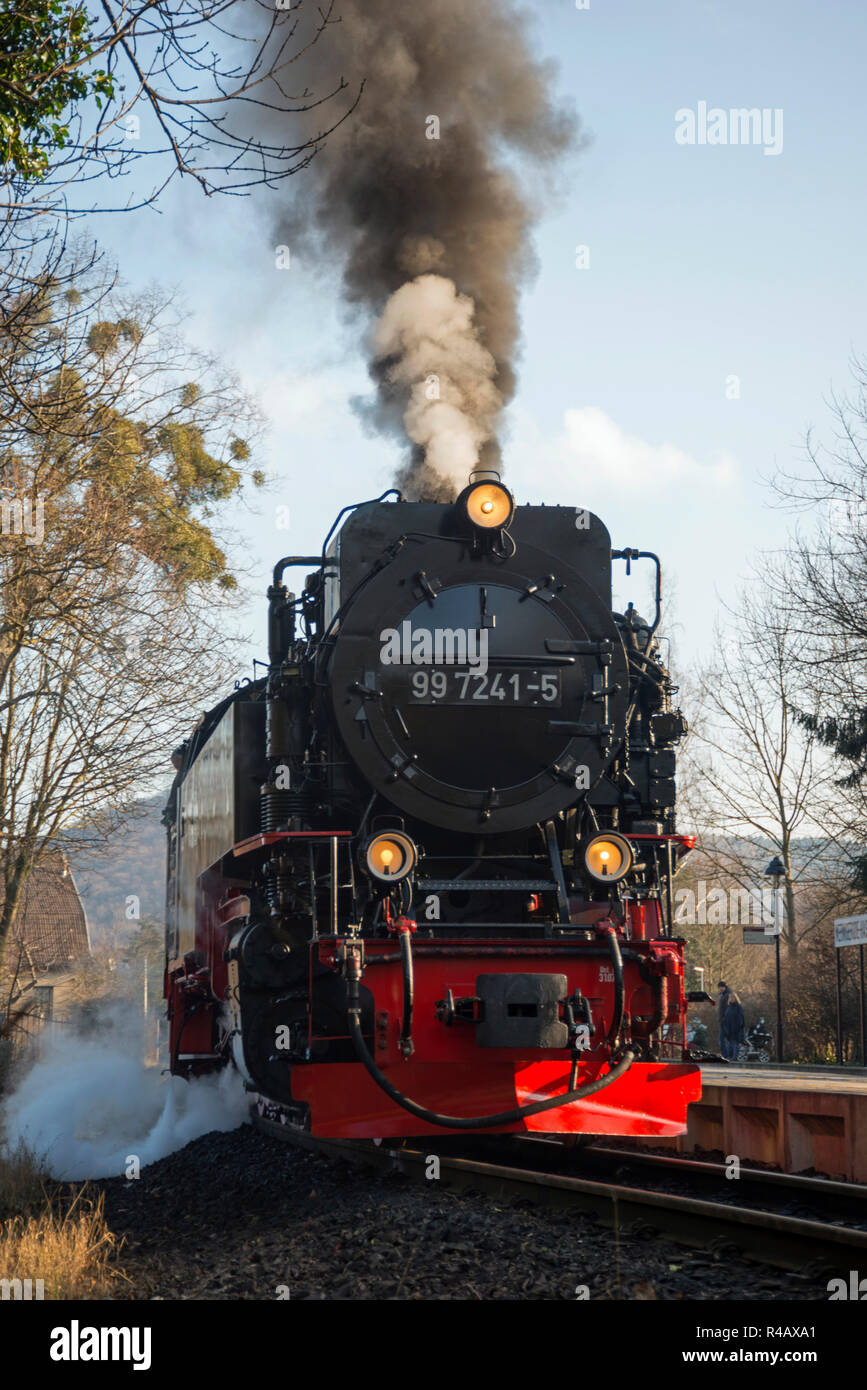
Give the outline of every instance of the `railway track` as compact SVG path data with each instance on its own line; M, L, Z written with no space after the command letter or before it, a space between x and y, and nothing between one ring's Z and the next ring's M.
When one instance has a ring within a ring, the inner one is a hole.
M867 1227L867 1186L828 1178L783 1173L775 1169L761 1169L744 1166L737 1181L739 1185L773 1191L787 1199L800 1196L808 1200L835 1199L851 1204ZM590 1161L621 1162L660 1172L683 1175L700 1181L727 1182L725 1164L680 1156L646 1152L636 1149L599 1144L586 1151L586 1156Z
M311 1151L383 1171L399 1172L422 1182L434 1181L456 1189L481 1191L505 1201L572 1208L612 1228L626 1241L662 1237L683 1245L724 1252L727 1248L760 1263L804 1274L837 1273L867 1264L867 1187L743 1168L737 1183L726 1182L723 1166L605 1147L588 1149L593 1176L562 1172L564 1160L555 1141L519 1136L507 1144L497 1143L492 1156L506 1155L507 1163L479 1157L477 1147L461 1139L461 1152L451 1151L452 1140L384 1142L320 1139L290 1124L254 1113L254 1123L265 1131ZM726 1184L725 1199L667 1190L659 1186L660 1174L684 1183ZM828 1211L828 1202L843 1204L846 1215L833 1219L793 1214L779 1208L794 1201ZM605 1166L615 1167L616 1182L604 1175ZM760 1205L747 1204L761 1191Z

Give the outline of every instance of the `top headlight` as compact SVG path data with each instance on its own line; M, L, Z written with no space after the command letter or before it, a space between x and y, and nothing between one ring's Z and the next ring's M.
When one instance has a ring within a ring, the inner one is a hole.
M514 500L508 490L501 483L481 481L469 487L464 496L464 505L467 516L472 525L484 529L502 528L510 522L514 511Z

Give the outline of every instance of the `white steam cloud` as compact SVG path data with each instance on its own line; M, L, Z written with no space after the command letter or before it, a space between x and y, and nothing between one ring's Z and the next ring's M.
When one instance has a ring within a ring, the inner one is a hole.
M423 274L399 287L390 297L372 335L373 352L387 382L409 391L403 419L409 438L423 450L425 462L440 477L449 479L459 488L464 485L471 469L477 466L481 447L494 438L497 417L503 406L503 398L494 383L498 367L491 353L481 344L474 319L475 307L470 296L459 294L453 281L440 275Z
M115 1024L93 1037L53 1038L46 1042L41 1057L23 1077L4 1105L0 1117L7 1145L14 1149L20 1141L43 1158L54 1179L81 1180L124 1175L129 1157L135 1154L143 1168L208 1132L233 1130L248 1118L249 1100L240 1077L233 1069L187 1082L161 1075L161 1068L143 1066L140 1039L131 1039L123 1025Z

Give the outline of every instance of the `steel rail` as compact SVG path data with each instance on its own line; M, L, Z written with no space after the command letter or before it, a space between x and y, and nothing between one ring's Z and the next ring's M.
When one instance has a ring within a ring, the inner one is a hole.
M841 1198L865 1204L864 1219L867 1220L867 1185L853 1182L783 1172L777 1169L760 1169L741 1165L738 1183L761 1184L778 1188L781 1193L788 1193ZM689 1175L725 1180L726 1164L686 1157L643 1152L639 1149L622 1148L595 1144L588 1151L588 1157L606 1160L627 1160L643 1166Z

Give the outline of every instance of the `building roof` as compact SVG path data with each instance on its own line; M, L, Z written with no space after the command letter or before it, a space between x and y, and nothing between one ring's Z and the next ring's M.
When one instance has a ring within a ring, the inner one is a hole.
M58 850L45 857L27 879L10 935L10 943L23 942L32 970L38 974L62 969L90 952L89 934L83 904L65 858ZM0 879L0 900L3 893L3 885Z

